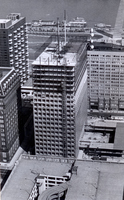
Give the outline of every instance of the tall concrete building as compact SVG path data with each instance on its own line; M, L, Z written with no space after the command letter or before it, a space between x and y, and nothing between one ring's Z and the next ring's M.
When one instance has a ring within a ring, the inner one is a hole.
M34 61L33 66L33 79L34 97L33 101L34 117L35 141L35 154L48 155L67 157L76 157L78 150L78 141L86 118L87 112L87 98L86 91L87 81L86 60L87 57L86 52L86 44L74 43L70 43L63 47L60 51L56 53L54 47L50 46Z
M19 146L19 140L18 121L18 108L19 104L20 86L20 79L18 75L16 73L14 68L6 67L1 68L0 66L0 162L9 162L12 158L17 150Z
M23 17L18 13L12 13L7 16L7 19L0 19L0 66L3 67L14 67L16 71L20 76L21 80L21 85L23 85L26 81L28 77L28 47L27 43L26 24L26 19Z
M101 110L108 111L113 111L115 112L124 111L124 46L117 44L102 42L94 42L94 48L89 50L88 49L87 55L88 53L88 105L89 109Z

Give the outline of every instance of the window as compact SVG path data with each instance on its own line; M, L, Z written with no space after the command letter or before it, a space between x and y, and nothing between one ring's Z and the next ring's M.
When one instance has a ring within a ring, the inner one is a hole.
M6 158L6 153L3 152L2 154L3 158Z

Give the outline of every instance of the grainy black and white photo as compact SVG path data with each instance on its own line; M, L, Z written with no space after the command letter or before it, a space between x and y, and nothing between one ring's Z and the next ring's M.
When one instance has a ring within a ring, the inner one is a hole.
M20 0L0 0L0 200L111 200L124 200L124 0Z

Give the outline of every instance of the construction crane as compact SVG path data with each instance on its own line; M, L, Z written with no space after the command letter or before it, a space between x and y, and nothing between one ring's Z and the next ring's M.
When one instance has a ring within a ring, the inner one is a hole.
M118 39L122 38L123 29L124 17L124 0L120 0L120 2L117 15L114 29L113 34L113 39Z

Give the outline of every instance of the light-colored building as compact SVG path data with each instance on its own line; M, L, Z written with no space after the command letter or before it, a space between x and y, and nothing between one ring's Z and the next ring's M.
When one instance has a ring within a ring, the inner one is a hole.
M124 167L124 163L120 163L118 162L114 163L101 161L99 161L77 160L75 164L77 166L78 166L77 170L77 174L73 174L73 175L69 184L70 186L68 189L67 194L65 200L89 200L93 199L98 200L110 199L114 199L118 200L123 199L123 181L124 177L123 173Z
M116 160L117 162L121 160L122 162L124 157L124 155L123 157L124 147L124 138L123 134L124 126L124 118L122 117L117 117L114 116L109 119L103 119L96 117L92 116L94 117L89 116L88 119L81 137L79 146L80 152L78 156L78 158L83 159L81 158L86 158L90 160L105 160L109 162L112 162Z
M24 199L29 200L33 200L37 198L38 200L55 199L61 199L62 195L66 192L65 197L66 200L73 200L77 199L88 200L94 199L98 200L109 199L114 199L118 200L122 199L123 195L124 165L124 161L119 162L93 161L85 160L81 159L77 159L73 167L71 178L70 180L65 182L64 178L73 165L73 159L57 158L37 156L23 155L22 156L16 164L16 165L8 180L4 186L1 193L1 200L11 200L9 199L17 200L15 199L22 200ZM51 183L52 187L47 187L45 191L44 187L47 183ZM63 181L64 183L58 184ZM58 178L58 183L56 182ZM36 184L36 180L38 184Z
M0 19L0 66L3 67L14 67L16 71L20 76L21 80L21 85L23 85L26 81L28 77L28 67L29 63L28 58L28 46L27 42L26 23L26 19L23 17L18 13L12 13L7 16L7 19Z
M19 139L18 120L19 98L20 94L20 79L18 75L16 73L14 69L15 68L6 67L2 67L4 68L0 68L0 162L10 162L13 157L19 146Z
M88 61L88 67L87 65L88 71L88 108L90 109L116 111L124 111L124 48L123 46L111 43L101 42L94 42L93 44L94 48L90 50L89 49L87 53Z
M35 141L35 154L58 156L67 157L76 157L78 150L78 141L84 125L87 113L87 94L86 96L87 88L87 84L86 57L87 59L86 50L86 44L71 43L61 48L61 52L57 53L54 51L56 50L49 47L34 61L33 66L33 81L34 97L33 101L34 117Z
M36 156L32 156L27 154L23 154L20 158L16 163L16 164L13 170L4 186L2 190L1 197L2 200L6 199L7 200L13 199L14 200L19 199L17 200L21 200L25 199L28 200L43 199L39 197L44 192L48 190L50 189L48 188L54 188L54 186L58 186L58 185L66 182L68 178L68 173L71 168L72 164L75 161L72 159L58 158L46 157ZM49 194L49 190L47 195L48 196Z

